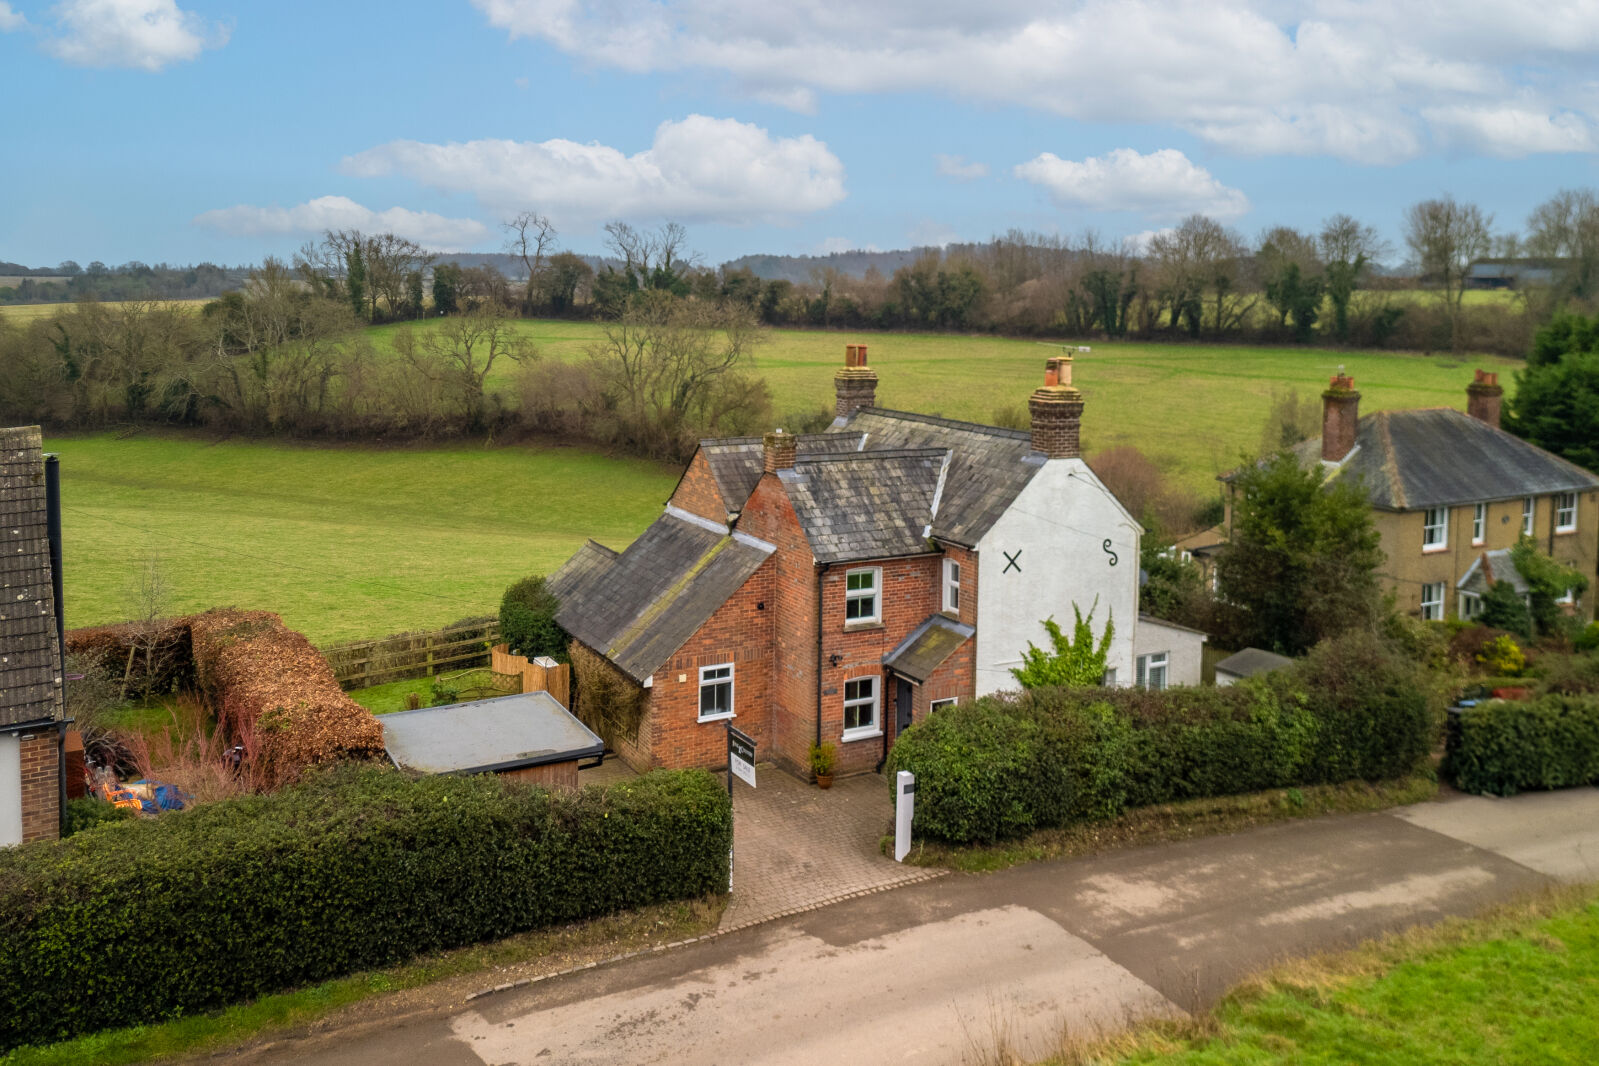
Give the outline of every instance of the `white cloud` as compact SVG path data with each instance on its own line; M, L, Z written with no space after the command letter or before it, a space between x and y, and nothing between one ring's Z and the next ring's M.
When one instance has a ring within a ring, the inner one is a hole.
M17 30L27 25L27 20L21 13L12 9L9 3L4 0L0 0L0 32L9 32Z
M829 255L855 251L866 252L876 252L881 250L874 244L861 245L851 238L838 236L825 238L817 247L816 254L821 255Z
M502 213L532 207L559 219L580 222L619 217L660 217L739 224L757 221L780 221L833 206L844 198L844 166L825 144L808 135L775 139L763 128L733 120L690 115L686 119L661 123L649 148L631 155L611 146L557 139L540 142L489 140L441 144L397 140L344 159L342 171L362 178L400 174L440 190L471 193L488 208Z
M1137 212L1160 220L1199 212L1221 220L1235 219L1249 210L1248 198L1239 190L1225 186L1204 168L1194 164L1181 150L1161 149L1144 155L1131 148L1119 148L1100 156L1077 161L1064 159L1047 152L1014 168L1015 176L1042 187L1061 206Z
M53 8L60 34L46 39L43 46L50 54L75 65L95 67L124 67L156 72L175 62L193 60L203 49L220 47L227 42L228 31L178 7L174 0L62 0Z
M968 161L962 155L935 154L935 161L938 174L965 181L980 179L988 175L989 167L986 163Z
M237 236L255 236L277 234L315 234L327 229L358 229L369 232L389 232L414 240L432 250L444 252L468 250L490 234L486 225L473 219L453 218L396 207L377 212L343 196L323 196L289 208L242 205L205 212L195 218L195 223Z
M589 63L634 72L713 72L752 97L804 111L815 110L818 94L940 92L956 99L1018 105L1094 122L1138 122L1183 128L1228 149L1253 154L1329 155L1383 164L1463 143L1454 109L1493 110L1513 99L1537 133L1520 121L1466 120L1475 150L1515 156L1587 143L1572 130L1599 112L1591 59L1599 49L1599 15L1594 0L989 0L981 5L952 0L814 0L788 5L734 3L730 0L613 0L597 5L571 0L472 0L492 25L515 37L537 38Z
M1450 146L1510 158L1536 153L1593 152L1596 145L1593 122L1583 116L1569 111L1551 115L1510 105L1479 107L1456 106L1424 109L1423 114L1439 131L1444 142Z
M908 242L914 247L944 247L961 239L959 233L947 225L937 220L923 219L910 227L907 233Z

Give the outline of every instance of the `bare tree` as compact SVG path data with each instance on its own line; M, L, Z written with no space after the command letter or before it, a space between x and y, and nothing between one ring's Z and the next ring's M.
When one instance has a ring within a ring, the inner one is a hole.
M160 558L152 552L146 556L132 579L129 589L129 651L121 686L121 698L126 699L136 658L143 657L144 673L141 697L146 699L150 696L157 676L164 664L161 660L167 628L165 621L170 611L171 593Z
M1318 247L1325 271L1327 295L1333 306L1335 332L1340 340L1347 340L1349 332L1349 312L1353 294L1365 280L1373 262L1388 253L1388 246L1372 227L1364 225L1349 215L1340 213L1325 219L1318 237Z
M1206 292L1214 295L1212 321L1218 333L1237 325L1258 302L1240 282L1246 247L1236 232L1203 215L1190 215L1176 229L1156 235L1150 242L1150 254L1157 264L1160 292L1171 308L1171 326L1184 323L1196 337L1204 325Z
M501 225L507 234L506 251L521 258L526 274L524 301L524 313L531 313L539 302L537 295L543 281L545 258L556 250L558 233L549 219L536 211L523 211Z
M633 272L641 288L660 287L659 283L663 278L668 281L696 262L698 257L687 251L687 231L680 223L668 221L655 230L648 232L637 230L628 223L618 220L606 224L606 247Z
M368 284L371 290L374 309L379 296L383 298L391 315L396 314L409 300L407 278L412 272L424 270L436 257L416 242L389 232L366 238L364 245Z
M1565 283L1574 295L1586 298L1599 293L1599 198L1592 189L1566 189L1560 191L1535 209L1529 217L1525 247L1529 255L1566 260Z
M1407 209L1405 216L1405 241L1420 264L1423 276L1437 280L1450 318L1452 336L1459 342L1458 318L1461 310L1466 277L1471 263L1486 254L1490 246L1492 216L1484 213L1477 205L1459 202L1447 195L1442 198L1420 202Z
M418 344L408 329L395 337L395 349L422 376L437 383L474 429L482 429L486 422L485 384L496 363L503 359L525 364L538 358L536 349L513 322L492 311L470 311L464 314L445 318L438 329L427 332Z

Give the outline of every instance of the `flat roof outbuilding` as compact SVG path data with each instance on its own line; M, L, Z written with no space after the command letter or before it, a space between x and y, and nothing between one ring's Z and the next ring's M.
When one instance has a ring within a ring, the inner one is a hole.
M385 747L392 762L400 768L431 774L497 773L603 756L604 742L548 693L540 691L380 715Z

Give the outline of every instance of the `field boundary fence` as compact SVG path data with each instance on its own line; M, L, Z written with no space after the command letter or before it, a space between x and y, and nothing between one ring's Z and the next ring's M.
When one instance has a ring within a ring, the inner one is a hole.
M341 687L348 690L490 665L492 646L500 639L498 618L489 617L465 620L437 630L404 632L373 640L343 642L325 646L319 649L327 659Z

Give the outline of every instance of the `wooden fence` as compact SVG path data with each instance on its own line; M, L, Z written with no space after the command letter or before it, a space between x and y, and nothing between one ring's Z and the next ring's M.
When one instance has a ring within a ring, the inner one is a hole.
M321 648L342 688L350 690L401 680L490 665L490 649L500 636L498 618L487 617L463 622L435 631L403 633L375 640L340 643Z
M510 653L506 644L497 644L492 649L491 667L495 674L519 678L521 683L520 692L548 691L563 707L570 708L570 666L546 657L529 658L522 655Z

